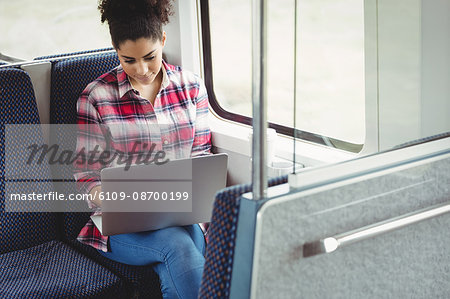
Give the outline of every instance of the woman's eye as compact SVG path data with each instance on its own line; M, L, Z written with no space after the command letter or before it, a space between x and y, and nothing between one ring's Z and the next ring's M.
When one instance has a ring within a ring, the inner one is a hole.
M130 64L135 62L135 60L124 60L124 62Z
M146 58L147 61L150 61L154 59L156 57L154 56Z

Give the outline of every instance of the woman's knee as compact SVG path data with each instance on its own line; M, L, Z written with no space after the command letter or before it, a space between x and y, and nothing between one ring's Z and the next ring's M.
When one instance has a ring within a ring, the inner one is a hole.
M168 254L171 253L178 252L186 254L192 252L190 251L196 252L195 251L199 252L190 234L186 230L181 227L171 227L166 229L160 230L159 234L163 235L164 245L165 250Z
M204 255L205 255L206 247L206 243L203 231L202 230L198 224L193 224L195 225L184 226L183 228L189 233L191 238L199 251Z
M161 243L161 250L165 255L167 259L172 260L180 258L184 260L190 260L197 264L204 261L203 255L197 247L190 235L186 230L181 227L172 227L153 232L155 233L154 239Z

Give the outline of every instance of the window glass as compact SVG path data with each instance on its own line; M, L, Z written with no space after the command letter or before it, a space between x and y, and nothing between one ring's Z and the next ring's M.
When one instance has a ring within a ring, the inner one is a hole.
M295 15L294 0L270 0L268 7L268 121L288 127L294 127L294 38L295 16L297 20L297 36L296 129L356 144L364 143L365 127L364 50L364 9L362 0L298 0L298 9ZM251 86L251 1L233 0L211 0L209 4L212 66L215 98L223 109L240 115L251 116L252 111Z
M28 60L40 56L78 51L83 50L103 48L111 46L107 25L100 24L100 15L97 9L97 1L91 0L64 1L58 0L16 0L12 1L0 0L0 26L1 30L0 47L0 52L6 55Z

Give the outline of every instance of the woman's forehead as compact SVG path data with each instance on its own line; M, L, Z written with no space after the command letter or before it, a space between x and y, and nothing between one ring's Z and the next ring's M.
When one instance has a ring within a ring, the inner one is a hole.
M154 39L148 38L142 38L135 40L126 40L120 44L120 46L117 50L118 54L124 56L139 58L144 57L151 54L161 48L162 44L160 40L155 41Z

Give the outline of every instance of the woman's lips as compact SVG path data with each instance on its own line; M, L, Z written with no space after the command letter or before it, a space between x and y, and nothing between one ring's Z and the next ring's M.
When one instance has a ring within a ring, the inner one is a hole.
M143 81L147 80L151 78L151 76L137 76L138 79Z

